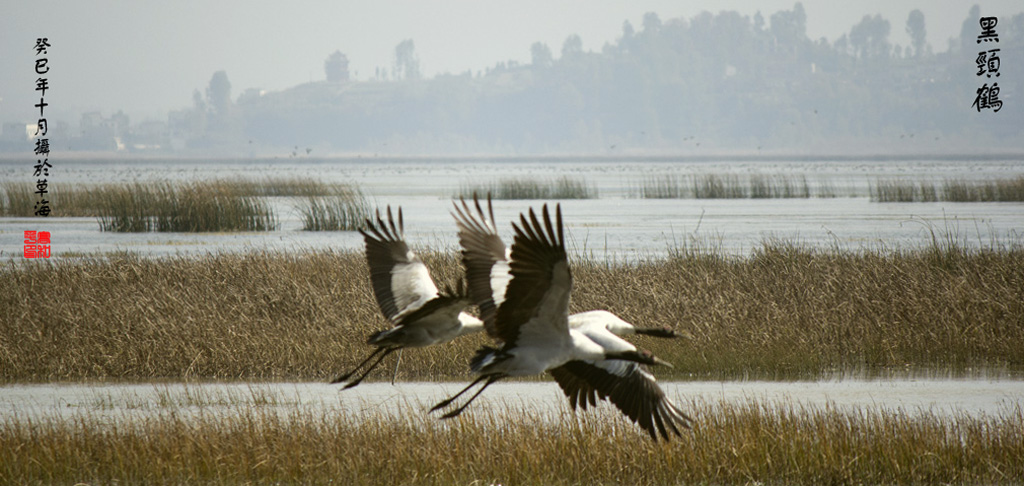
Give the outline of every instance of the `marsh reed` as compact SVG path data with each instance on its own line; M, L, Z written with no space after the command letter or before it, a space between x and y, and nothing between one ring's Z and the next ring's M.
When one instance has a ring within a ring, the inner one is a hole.
M593 199L599 197L596 187L587 183L585 179L563 176L553 180L541 179L530 177L513 177L501 178L497 182L483 183L462 184L454 197L470 199L475 194L491 194L494 199L505 200L534 199Z
M900 179L880 179L870 186L870 197L872 201L881 202L934 202L938 200L939 196L933 183L929 181L915 181Z
M24 182L5 181L0 186L3 192L0 196L0 214L11 216L16 216L29 217L34 215L34 206L38 200L37 196L33 193L35 189L34 185Z
M1007 178L973 181L958 179L946 179L938 185L931 181L914 181L903 179L878 179L871 187L871 200L879 202L930 202L939 201L962 202L1024 202L1024 175L1013 178Z
M319 192L309 194L296 206L303 219L303 230L310 231L352 231L364 226L365 220L371 216L370 204L359 188L351 185L332 185Z
M147 232L269 231L277 227L276 217L266 199L270 197L298 197L303 199L296 205L304 220L304 229L334 231L356 229L369 213L368 204L360 189L353 184L329 183L306 179L263 179L238 178L207 181L139 182L128 184L70 185L56 184L50 187L50 197L55 216L93 216L98 218L101 230L119 232ZM37 197L29 184L6 182L1 185L0 215L32 217Z
M276 218L265 201L245 193L244 188L228 183L215 181L178 183L165 182L147 183L136 183L126 186L107 186L97 191L101 200L99 220L102 231L125 232L147 232L269 231L277 227Z
M91 186L55 183L49 185L47 198L53 211L50 216L61 217L99 216L101 209L101 199L98 190ZM6 181L0 185L0 215L23 217L34 217L34 207L40 196L34 193L36 189L35 185L31 183Z
M55 415L32 418L5 416L0 423L0 476L12 484L134 483L183 484L507 484L840 484L1016 484L1024 475L1024 418L1020 404L996 416L948 415L869 408L808 407L785 402L749 402L736 404L686 400L681 403L696 419L697 426L686 436L668 443L652 443L622 417L592 411L575 415L566 410L544 418L526 409L474 410L452 421L440 421L413 405L396 414L376 413L350 414L343 411L296 407L282 411L256 405L182 409L176 406L141 418L128 414L111 417L86 414L70 419Z
M618 265L573 258L574 291L571 310L608 309L641 326L668 326L692 334L694 339L666 341L640 338L636 341L676 366L658 377L725 379L751 377L772 379L815 378L854 370L871 375L915 370L960 376L981 369L1024 373L1024 248L1004 247L970 250L939 238L931 250L850 252L767 242L747 257L729 257L710 251L680 251L671 258ZM367 351L365 336L387 326L371 296L364 255L357 251L303 253L248 253L148 259L128 254L47 262L8 262L0 272L0 374L3 382L97 379L273 379L322 380L357 363ZM405 353L399 379L460 379L466 376L466 363L485 337L473 336L453 343ZM455 252L417 251L426 258L440 286L453 284L462 272Z
M365 221L371 214L368 203L362 199L357 200L341 196L309 196L298 209L302 215L303 223L303 230L310 231L352 231L365 226Z
M645 199L730 199L799 198L812 198L812 192L806 176L774 175L755 174L744 177L734 174L700 174L687 176L675 175L663 175L647 177L630 189L633 196ZM835 190L830 184L822 183L814 197L836 197Z
M943 182L942 187L943 200L959 202L1019 202L1024 201L1024 175L1011 179L1001 179L970 182L961 180L947 179Z
M155 182L123 184L77 185L55 184L51 189L50 198L54 216L74 217L91 216L98 217L101 231L130 232L157 231L266 231L276 227L276 219L261 195L260 186L250 181L219 180L191 182ZM4 213L13 216L32 216L36 196L22 184L5 183L3 187L5 196Z

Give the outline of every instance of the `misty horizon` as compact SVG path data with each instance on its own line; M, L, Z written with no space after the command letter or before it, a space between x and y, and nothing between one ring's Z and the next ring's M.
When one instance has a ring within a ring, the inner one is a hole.
M780 58L783 64L794 63L790 68L818 75L831 69L836 76L863 71L864 68L824 66L820 57L808 49L820 49L813 46L829 46L838 52L848 50L854 59L866 59L867 54L856 45L852 34L856 28L882 29L881 42L890 52L884 56L899 60L904 71L909 68L922 72L913 76L953 76L954 78L968 77L973 54L958 53L966 62L961 73L955 67L960 60L951 58L951 54L957 54L962 30L967 29L968 12L973 5L979 5L981 13L1000 15L1002 32L1012 31L1013 16L1022 10L1009 2L946 2L915 5L916 2L870 2L861 8L884 10L891 16L899 16L899 12L909 12L918 7L923 14L923 30L917 40L910 39L910 27L908 27L906 13L900 18L867 13L859 18L846 3L828 9L828 2L760 2L735 1L709 6L687 6L686 12L679 11L678 6L661 2L645 2L629 9L613 8L603 3L588 9L578 2L561 2L547 9L528 2L516 15L508 15L508 23L495 23L494 11L488 18L485 12L474 11L472 7L463 13L465 17L445 25L445 29L428 29L424 34L423 26L439 25L430 23L428 17L411 24L404 16L391 17L396 25L387 29L380 27L389 23L386 20L367 15L364 19L368 28L361 32L348 32L338 37L372 40L372 42L335 42L335 44L310 42L308 48L294 49L293 56L260 44L251 39L254 34L279 44L295 45L307 36L312 41L329 28L331 23L318 16L314 19L308 16L310 12L323 14L332 11L321 4L312 4L318 7L294 16L294 11L274 12L269 5L240 7L228 14L217 16L216 26L209 24L208 14L218 10L213 8L204 14L196 10L186 14L185 9L163 9L155 7L140 8L155 15L147 22L133 22L141 18L143 12L127 12L113 4L102 4L84 15L85 17L113 14L114 24L90 24L79 18L68 30L51 33L51 90L47 94L49 117L75 137L85 129L85 124L123 124L136 130L160 130L160 123L182 124L181 117L188 117L189 110L214 110L210 94L216 76L227 87L221 97L228 97L228 103L239 109L235 115L244 118L234 134L213 134L216 137L231 136L238 140L247 138L249 144L263 145L263 147L308 144L320 149L367 150L367 141L360 145L331 139L329 134L305 139L296 135L280 135L278 132L266 133L260 126L267 126L255 113L266 113L269 108L277 111L288 105L295 111L302 89L325 90L325 61L335 52L343 53L346 61L345 79L349 86L387 84L395 81L410 81L400 72L399 46L407 45L409 68L415 70L414 76L429 88L416 88L436 92L437 90L471 89L466 80L486 80L473 82L473 89L494 93L496 83L513 83L515 89L543 96L543 87L535 83L547 83L536 69L538 45L550 52L541 56L560 66L569 66L564 58L567 44L574 43L570 50L588 56L591 62L600 62L609 66L601 69L623 69L615 51L630 55L623 45L627 30L644 32L645 17L650 12L665 26L698 24L709 19L726 19L724 13L738 12L738 17L727 16L754 26L754 31L771 31L777 14L781 20L799 4L802 15L801 34L806 39L801 50L808 51L793 58ZM11 48L18 34L34 29L20 24L4 31L5 64L10 65L0 74L0 120L6 124L32 121L32 96L36 95L23 79L31 73L31 50L24 49L27 54ZM644 126L656 127L675 116L664 110L655 118L599 115L592 110L607 110L592 106L575 115L585 121L574 133L566 133L567 138L591 139L591 146L618 146L621 141L627 141L637 147L640 142L636 135L623 135L625 129L609 128L609 124L635 123L629 131L645 134ZM734 83L740 81L739 89L748 89L751 96L760 96L771 105L783 108L778 96L783 93L748 84L769 81L768 78L751 78L745 81L743 75L749 75L749 71L733 77L739 64L753 61L729 58L747 56L765 46L741 53L723 52L717 59L705 56L703 63L723 64L726 79ZM453 140L464 145L463 150L504 151L503 145L513 152L520 150L518 144L501 140L520 136L510 132L506 137L492 134L482 136L486 143L465 139L467 136L480 138L480 134L468 135L461 128L452 128L453 132L440 132L441 137L454 136ZM491 27L481 43L463 42L460 48L447 51L447 57L437 57L437 47L446 45L433 38L429 31L446 30L446 35L456 37L472 30L467 25L477 29L491 20ZM712 82L718 76L713 66L696 66L689 75L684 70L670 74L679 87ZM1004 99L1013 100L1019 94L1015 88L1021 82L1017 74L1021 67L1008 51L1003 53L1006 75L999 80L1003 86ZM351 106L360 106L376 115L384 106L366 97L399 96L394 86L371 93L377 88L358 88L345 97L362 97L365 100ZM605 79L603 88L593 93L581 92L588 107L598 102L590 98L602 90L612 90L600 96L617 98L624 91L642 89L643 84ZM714 139L709 133L689 135L683 133L686 126L693 125L693 131L708 124L695 119L657 135L660 139L698 135ZM500 95L489 102L487 96L461 101L470 104L468 110L516 109L514 105L501 109ZM912 48L925 51L929 59L945 60L941 66L932 62L930 68L912 68L910 57L924 58ZM1019 107L1008 100L1008 108L992 119L1012 122L1021 117ZM736 142L730 130L757 130L757 126L739 128L718 127L720 143ZM568 146L555 140L539 143L528 137L528 151ZM74 6L55 6L56 24L68 27L62 18L75 12ZM761 151L761 139L779 138L771 133L753 137L751 143L738 149ZM101 39L121 33L119 41L98 47L87 42L93 34ZM378 147L386 145L389 138L383 131L367 134ZM14 57L5 55L16 52L27 59L20 70L11 61ZM124 53L123 62L107 68L112 60L103 54ZM698 109L694 103L675 103L678 107L676 114ZM771 124L775 116L766 113L752 121L759 124ZM305 77L300 69L288 69L292 61L305 60ZM380 123L390 123L389 129L401 133L402 122L378 120ZM695 62L647 57L649 63ZM154 43L185 39L179 46L172 42L163 48L153 48ZM805 117L792 119L794 126L802 126L814 121ZM970 109L955 111L942 117L969 116ZM710 44L701 44L702 39L694 40L693 49L715 48ZM408 13L417 9L402 2L387 2L393 6L405 6ZM91 48L89 56L73 55L80 48ZM442 114L449 119L467 116L465 112ZM566 82L581 90L580 81L566 79L556 82ZM320 104L302 108L309 113L324 108ZM714 37L721 34L708 34L720 43L729 43L731 39ZM337 120L337 115L321 114L320 120ZM499 4L495 9L497 14L505 12L509 5ZM147 55L147 46L165 57ZM225 33L233 30L237 38L225 40ZM943 95L960 97L959 91L948 90ZM521 124L529 124L530 114L522 114ZM157 75L159 82L144 79L142 75ZM942 73L929 74L921 69L941 69ZM80 45L67 43L68 38L84 41ZM887 24L871 24L867 20L880 19ZM408 142L408 134L391 142ZM949 102L963 109L960 98ZM451 103L451 99L437 98L436 103ZM386 35L376 35L374 29L387 30ZM194 124L184 129L191 133L198 129ZM595 25L601 24L602 34L595 34ZM138 43L134 51L122 45ZM796 139L787 135L783 139L792 144ZM857 130L843 134L857 138ZM237 58L225 57L226 52L238 54ZM561 125L551 125L553 131L564 129ZM948 133L956 128L933 129ZM879 75L884 72L883 66L874 68ZM559 70L560 75L573 75L570 71ZM514 37L508 31L523 30ZM325 91L315 95L320 97L329 96ZM142 29L160 27L155 31L142 31ZM911 120L906 121L912 126L921 124ZM113 89L118 94L112 98L109 90ZM421 118L427 114L409 112ZM969 95L971 88L960 87ZM260 58L261 49L266 50L266 55ZM740 66L741 71L755 66ZM286 58L290 63L276 63ZM790 83L780 78L774 82ZM662 105L666 98L654 102ZM939 140L941 133L934 135L935 140ZM390 46L382 45L384 42L393 42ZM875 83L885 85L881 78ZM272 108L269 99L276 100ZM296 22L297 17L307 23ZM567 118L564 123L575 123ZM773 31L777 43L778 33ZM551 106L551 110L558 110L557 106ZM262 70L252 67L262 65ZM334 16L337 20L346 16Z

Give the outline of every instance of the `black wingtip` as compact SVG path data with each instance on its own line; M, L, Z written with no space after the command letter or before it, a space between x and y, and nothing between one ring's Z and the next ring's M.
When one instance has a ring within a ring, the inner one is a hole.
M678 338L682 336L681 334L677 333L669 327L663 327L661 328L638 328L635 330L636 334L645 335L661 338Z

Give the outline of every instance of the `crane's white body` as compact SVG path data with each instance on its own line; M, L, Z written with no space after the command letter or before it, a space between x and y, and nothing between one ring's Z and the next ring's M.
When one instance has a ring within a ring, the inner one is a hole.
M680 429L688 427L690 420L667 399L652 375L637 364L667 364L618 337L638 333L637 328L610 312L600 310L568 315L569 298L572 288L572 278L565 252L560 207L556 207L556 222L553 226L545 204L542 224L531 209L529 221L521 214L521 227L513 223L516 238L510 250L502 243L494 225L493 210L488 199L489 218L476 200L477 218L463 200L462 208L454 206L471 298L480 307L486 332L504 344L501 349L481 348L471 363L471 369L482 376L455 395L437 404L432 410L446 407L479 382L487 380L480 389L462 405L444 416L448 418L459 414L492 383L507 376L520 376L551 372L573 405L595 405L598 398L608 399L656 440L659 434L668 440L670 431L681 436ZM668 337L675 335L670 329L643 332Z

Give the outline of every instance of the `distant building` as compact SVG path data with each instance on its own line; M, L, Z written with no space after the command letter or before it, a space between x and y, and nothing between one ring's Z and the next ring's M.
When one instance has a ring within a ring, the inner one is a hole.
M334 51L327 59L324 64L325 75L328 82L345 82L349 80L349 62L346 55L338 51Z
M4 142L27 142L31 137L31 133L35 130L35 125L16 122L5 122L2 126L2 131L0 131L0 139Z
M100 112L94 111L82 114L80 122L80 135L72 141L72 150L122 150L126 147L123 142L128 134L129 124L129 117L121 111L105 119Z

